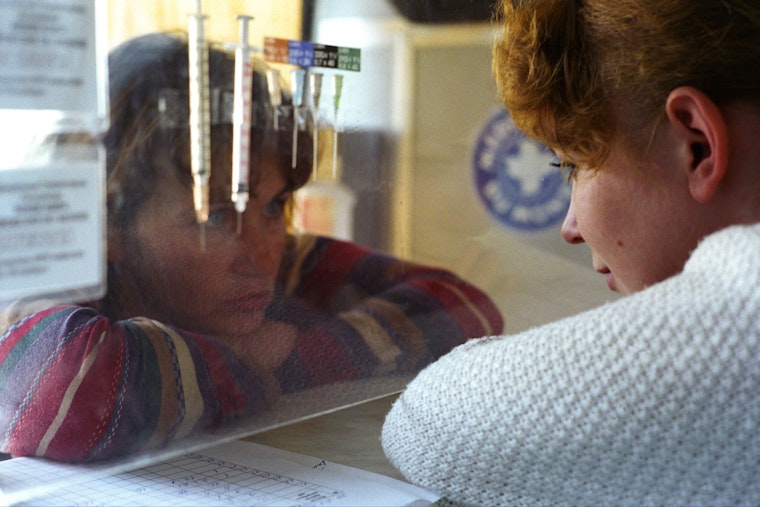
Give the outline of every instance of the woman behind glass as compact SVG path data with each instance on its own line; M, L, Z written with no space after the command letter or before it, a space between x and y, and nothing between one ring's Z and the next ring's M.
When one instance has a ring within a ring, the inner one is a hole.
M468 338L499 332L503 326L499 312L484 293L448 272L404 262L345 241L288 233L288 212L293 192L306 182L312 168L310 136L300 135L296 168L291 167L292 113L279 116L279 129L275 131L263 70L254 72L251 149L251 195L238 232L238 216L230 199L232 128L225 116L225 98L233 91L234 55L215 47L210 50L210 85L212 101L210 211L205 230L205 248L201 248L193 205L187 111L187 44L182 36L151 34L124 43L110 54L111 126L106 136L108 176L108 295L90 305L49 307L16 322L0 339L0 449L14 455L36 455L71 461L86 461L164 445L170 441L270 407L280 394L330 383L416 370Z

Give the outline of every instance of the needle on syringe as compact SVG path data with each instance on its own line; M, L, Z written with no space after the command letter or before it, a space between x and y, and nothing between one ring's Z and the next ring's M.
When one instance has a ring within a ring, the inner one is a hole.
M315 181L317 179L318 161L318 142L319 120L319 110L323 75L320 73L311 72L310 75L310 89L312 100L312 112L313 134L313 177Z
M202 13L201 6L201 0L196 0L196 13L189 15L188 32L189 102L190 109L189 113L191 150L191 169L193 180L193 196L196 219L200 226L200 248L205 251L205 225L208 220L209 208L209 185L211 165L210 154L210 116L208 70L208 50L204 30L205 17Z
M299 115L298 111L303 103L304 96L305 70L301 69L295 69L291 71L291 84L293 111L293 129L292 152L292 167L294 170L296 166L297 156L298 117Z
M235 52L235 63L233 114L232 183L231 199L237 212L237 233L240 234L242 230L242 215L246 208L249 197L250 165L251 100L252 94L252 72L251 49L248 42L248 29L251 16L239 15L238 19L240 23L240 40Z
M279 129L279 124L278 115L279 109L282 103L282 95L280 79L280 73L278 69L267 69L267 80L270 102L273 114L273 126L276 133Z
M333 165L332 174L333 180L337 179L338 131L339 133L338 124L338 114L340 101L342 93L343 77L340 73L333 75L333 105L334 109L333 130Z

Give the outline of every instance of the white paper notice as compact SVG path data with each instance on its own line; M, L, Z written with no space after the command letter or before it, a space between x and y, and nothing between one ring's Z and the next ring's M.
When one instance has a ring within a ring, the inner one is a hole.
M0 170L0 302L8 302L25 297L55 295L79 291L92 292L93 288L104 284L104 256L102 167L98 161L78 162L35 169L31 168Z
M104 88L98 84L104 70L98 57L96 11L96 0L3 0L0 4L0 109L43 110L56 110L75 113L104 114Z

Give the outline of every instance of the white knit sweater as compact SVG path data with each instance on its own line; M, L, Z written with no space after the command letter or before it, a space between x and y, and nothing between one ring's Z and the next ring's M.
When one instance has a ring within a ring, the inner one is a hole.
M683 273L620 301L516 335L485 338L462 345L421 372L397 401L386 419L382 436L384 449L391 462L411 481L461 503L480 505L760 505L760 225L728 228L705 239L691 257Z

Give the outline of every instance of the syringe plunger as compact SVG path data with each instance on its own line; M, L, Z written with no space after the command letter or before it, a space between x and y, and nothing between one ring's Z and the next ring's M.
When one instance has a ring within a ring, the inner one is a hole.
M240 40L235 53L235 72L233 114L232 179L232 187L231 198L238 213L238 225L242 223L242 214L246 209L249 198L249 178L250 166L249 161L251 118L252 74L252 65L248 40L248 26L252 16L241 15L237 17L240 22Z
M211 166L210 153L210 116L208 70L208 50L205 38L204 27L205 16L201 13L201 0L196 0L196 13L189 16L188 31L188 54L191 156L191 170L193 178L193 194L196 219L201 226L200 236L201 248L205 248L205 224L208 220L209 204L209 183Z

